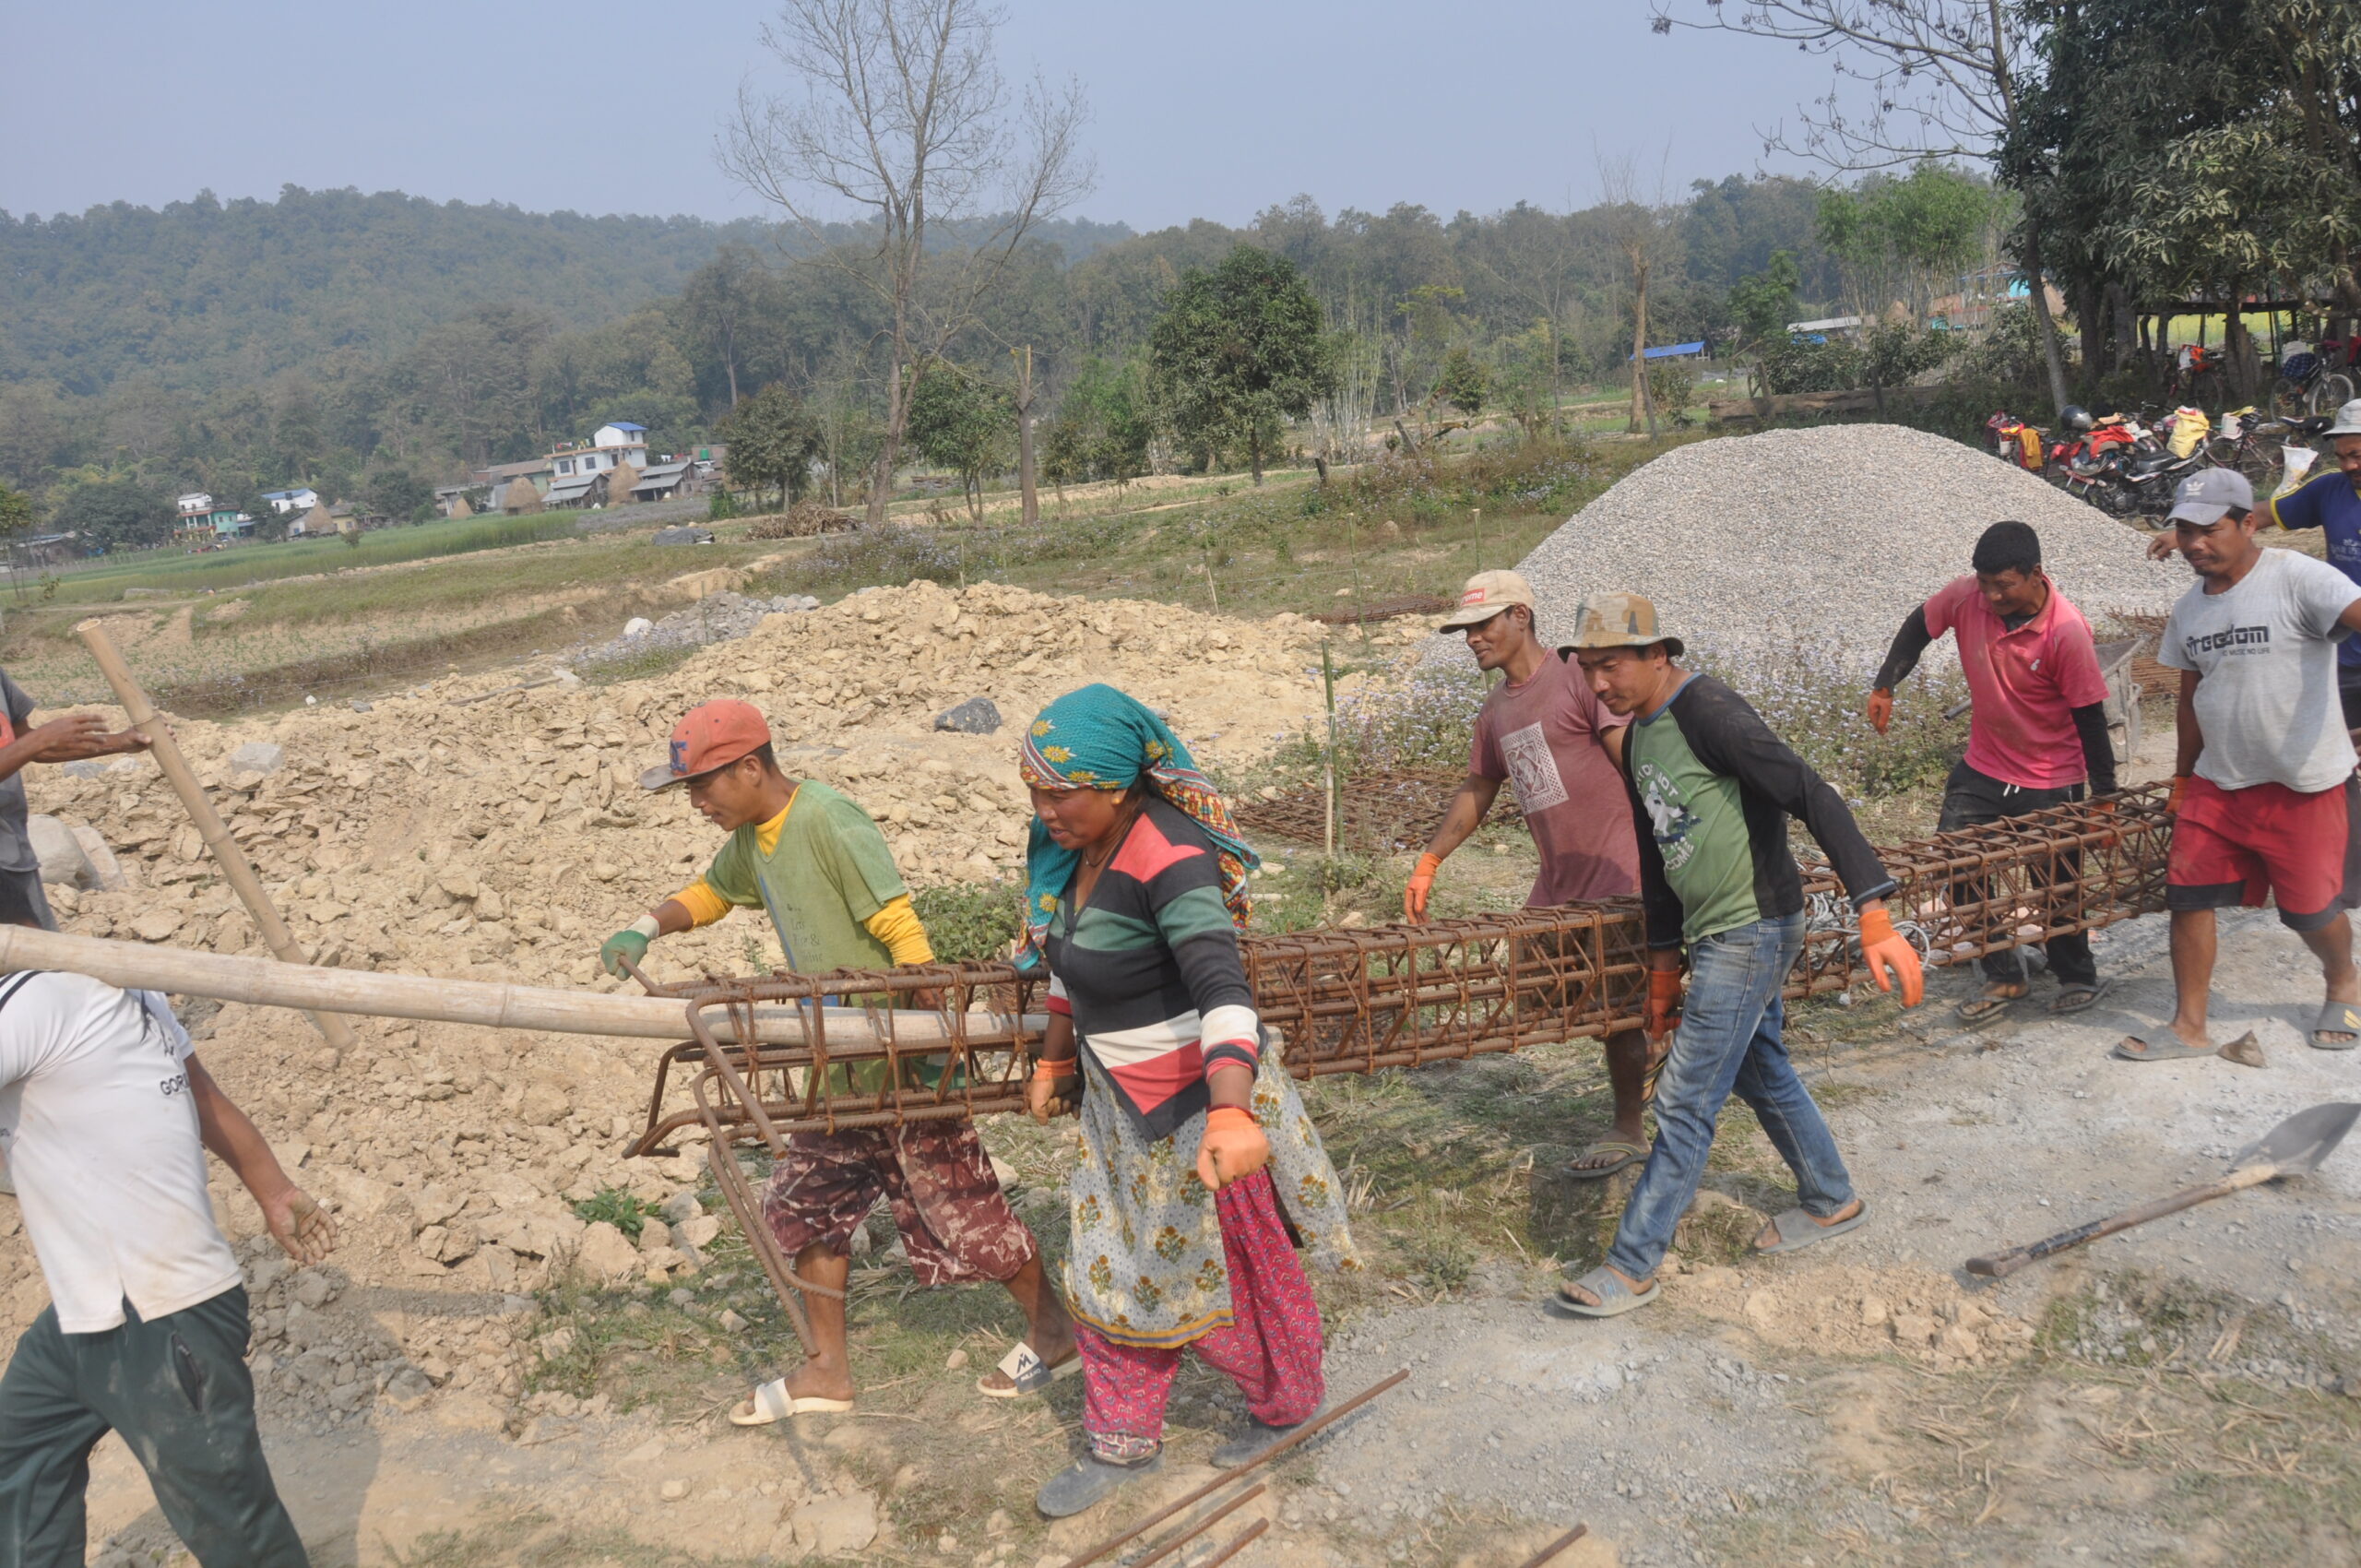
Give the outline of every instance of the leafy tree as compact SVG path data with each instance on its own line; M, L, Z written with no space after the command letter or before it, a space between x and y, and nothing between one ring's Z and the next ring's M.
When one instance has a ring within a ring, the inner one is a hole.
M171 503L162 495L130 479L111 479L74 484L53 509L53 520L57 530L77 532L111 550L148 548L165 543L172 535L174 515Z
M0 535L12 535L30 531L34 519L34 511L30 496L0 483Z
M718 437L728 445L726 465L730 482L753 491L759 505L763 491L777 490L782 510L801 496L809 486L813 464L825 447L825 432L801 398L775 382L740 402L717 426Z
M1800 276L1792 252L1783 249L1773 252L1762 272L1743 277L1728 289L1727 303L1729 313L1738 328L1740 349L1750 349L1785 337L1786 324L1794 318Z
M981 488L985 476L1005 472L1011 459L1016 411L1008 395L952 365L937 362L922 368L910 398L908 434L913 444L927 460L958 473L972 518L982 520Z
M1484 406L1490 388L1490 376L1486 368L1465 345L1455 345L1446 354L1437 378L1433 393L1449 405L1470 416L1477 414Z
M1148 449L1155 431L1145 362L1136 357L1117 363L1095 356L1085 362L1063 394L1044 442L1043 471L1058 484L1088 481L1111 481L1120 484L1148 471Z
M421 522L433 515L433 484L405 467L392 466L377 469L365 479L361 498L368 510L396 522Z
M1951 166L1928 160L1918 162L1904 179L1872 178L1856 191L1832 189L1822 194L1818 220L1820 242L1843 263L1857 314L1875 319L1899 298L1917 319L1927 316L1934 291L1982 258L1985 240L1998 211L1992 188Z
M1283 438L1283 420L1303 418L1330 385L1319 303L1291 261L1242 244L1211 271L1192 270L1180 278L1150 335L1150 381L1182 441L1207 450L1241 445L1247 450L1255 484L1262 482L1266 457Z

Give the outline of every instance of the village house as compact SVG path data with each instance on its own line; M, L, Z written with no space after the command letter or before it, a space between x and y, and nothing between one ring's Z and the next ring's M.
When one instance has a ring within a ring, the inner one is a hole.
M178 496L174 537L182 543L209 543L233 540L251 532L256 520L249 515L228 506L217 506L209 493L188 493Z
M270 505L276 515L304 514L320 504L316 490L307 485L294 488L264 493L262 498Z

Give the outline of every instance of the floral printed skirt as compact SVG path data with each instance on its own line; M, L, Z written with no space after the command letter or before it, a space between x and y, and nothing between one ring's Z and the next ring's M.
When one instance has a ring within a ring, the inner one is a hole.
M1082 1158L1070 1183L1071 1234L1062 1281L1072 1315L1116 1344L1165 1348L1187 1344L1235 1322L1220 1222L1214 1195L1197 1178L1193 1167L1204 1123L1202 1111L1160 1141L1146 1141L1125 1114L1111 1084L1086 1051L1082 1055L1087 1087L1080 1112ZM1291 1078L1283 1070L1276 1033L1267 1030L1253 1092L1253 1110L1272 1148L1268 1169L1276 1203L1310 1261L1331 1268L1358 1269L1341 1185Z

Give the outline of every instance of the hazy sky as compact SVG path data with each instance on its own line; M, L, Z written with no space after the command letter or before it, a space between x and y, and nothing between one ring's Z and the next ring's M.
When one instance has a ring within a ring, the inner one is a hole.
M718 119L742 77L781 81L755 36L777 1L414 0L393 6L320 5L317 0L78 0L72 6L8 0L4 37L15 66L0 100L0 208L22 216L122 200L154 206L196 194L273 196L281 184L386 190L547 209L737 216L761 210L717 170L711 150ZM1666 167L1670 186L1762 165L1757 131L1826 88L1824 67L1772 43L1695 35L1651 36L1644 0L1201 0L1152 6L1103 0L1007 0L1003 66L1081 77L1092 100L1099 184L1079 213L1147 229L1199 216L1240 223L1265 205L1308 191L1328 210L1415 201L1442 211L1588 201L1596 190L1596 148Z

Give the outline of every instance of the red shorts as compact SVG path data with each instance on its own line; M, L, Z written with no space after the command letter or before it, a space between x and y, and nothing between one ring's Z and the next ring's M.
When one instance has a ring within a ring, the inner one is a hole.
M2200 776L2187 782L2180 809L2174 821L2167 875L2167 907L2174 910L2261 905L2267 893L2276 901L2283 923L2298 932L2317 930L2356 904L2355 854L2361 842L2353 826L2356 805L2361 805L2361 784L2353 779L2326 790L2305 794L2272 782L2227 791Z

